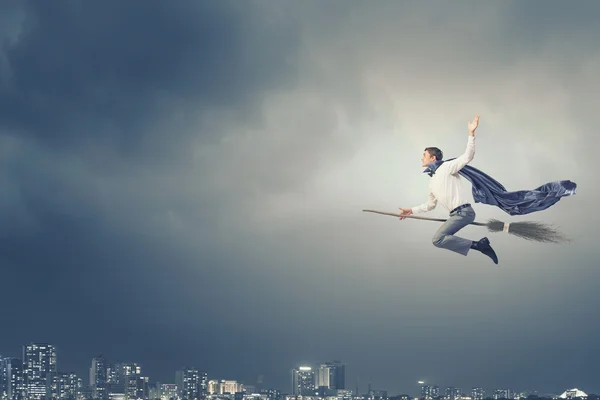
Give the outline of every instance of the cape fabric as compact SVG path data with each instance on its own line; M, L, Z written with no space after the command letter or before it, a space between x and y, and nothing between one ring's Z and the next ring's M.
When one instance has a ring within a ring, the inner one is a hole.
M523 215L546 209L558 202L562 197L575 195L577 186L574 182L567 180L555 181L547 183L532 190L507 191L503 185L485 173L469 165L465 165L458 173L472 183L472 192L475 202L496 206L510 215ZM424 172L432 176L436 170L445 161L441 160L430 163Z

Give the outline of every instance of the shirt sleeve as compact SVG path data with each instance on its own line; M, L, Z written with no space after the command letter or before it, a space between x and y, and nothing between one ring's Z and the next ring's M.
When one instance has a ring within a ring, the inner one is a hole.
M475 153L475 136L469 136L466 149L464 153L460 156L452 160L446 162L442 165L446 165L447 170L449 174L455 174L459 172L464 166L468 164L473 160Z
M430 190L428 198L428 202L422 204L411 208L413 214L422 213L427 212L432 210L436 207L437 203L437 199L436 198Z

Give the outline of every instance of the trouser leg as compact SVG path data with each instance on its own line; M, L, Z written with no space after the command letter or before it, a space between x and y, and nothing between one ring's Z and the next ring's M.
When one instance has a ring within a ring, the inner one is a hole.
M445 221L432 238L432 242L436 247L445 249L467 256L473 242L474 241L461 237L455 235L458 231L473 222L475 218L475 212L471 207L467 207L451 214L447 221Z

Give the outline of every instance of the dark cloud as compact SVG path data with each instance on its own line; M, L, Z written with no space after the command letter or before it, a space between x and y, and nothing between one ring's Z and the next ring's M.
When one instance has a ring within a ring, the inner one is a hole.
M162 157L180 155L169 151L173 146L182 153L198 133L189 131L190 124L198 123L203 112L221 107L236 109L254 108L252 102L273 85L279 84L294 68L285 61L294 46L293 30L278 29L275 36L273 24L261 19L258 7L242 6L233 2L167 3L158 1L144 2L126 2L110 1L85 4L68 1L57 4L38 2L22 3L25 16L17 41L4 46L4 55L10 71L10 79L4 79L0 99L0 118L3 126L23 135L32 135L49 147L65 151L74 145L96 147L110 146L111 150L124 156ZM215 132L203 131L202 135L210 137Z
M197 316L190 316L193 331L181 335L204 343L199 351L209 351L211 330L199 335L197 321L219 317L219 286L227 266L214 254L191 260L168 233L163 232L165 208L182 212L203 202L176 198L185 187L167 171L189 162L191 145L198 139L212 142L218 132L198 129L203 125L203 114L223 108L234 111L233 119L252 120L256 102L273 85L280 85L294 68L285 59L294 48L293 26L284 29L273 20L262 20L259 4L212 3L116 2L3 3L3 19L13 23L2 35L0 122L3 141L3 189L8 195L3 203L2 282L12 282L5 295L9 298L24 298L19 304L31 311L25 316L16 309L3 309L2 320L16 328L2 340L20 345L31 340L47 340L59 344L63 368L84 372L92 355L103 351L121 359L143 358L136 349L148 350L144 344L164 339L164 325L186 326L184 308L197 309ZM199 356L181 359L167 367L155 363L155 373L168 378L172 369ZM140 329L149 333L129 351L123 338L140 334ZM185 286L191 275L180 272L187 267L197 281ZM55 332L35 332L43 327L59 326ZM151 190L155 179L165 183ZM207 244L199 235L200 249ZM179 303L184 293L188 304Z

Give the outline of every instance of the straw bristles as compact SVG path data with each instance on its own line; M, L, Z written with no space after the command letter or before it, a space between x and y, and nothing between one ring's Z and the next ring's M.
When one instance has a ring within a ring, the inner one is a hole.
M530 241L558 243L570 241L565 236L552 226L544 223L533 221L524 221L522 222L513 222L508 225L508 233ZM499 232L503 231L505 227L505 223L496 219L490 219L486 224L487 229L491 232Z

